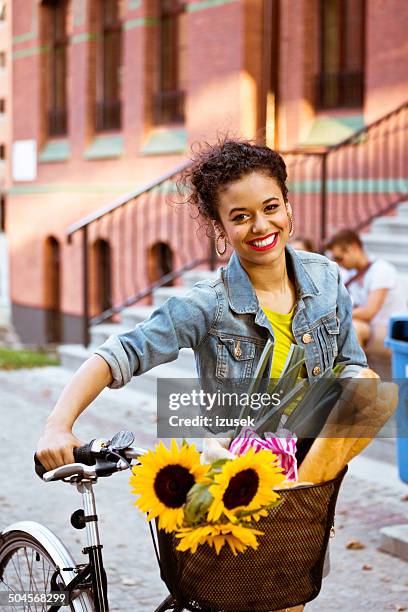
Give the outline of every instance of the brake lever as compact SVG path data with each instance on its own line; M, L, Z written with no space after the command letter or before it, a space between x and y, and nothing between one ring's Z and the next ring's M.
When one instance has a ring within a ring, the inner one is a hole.
M57 480L61 479L68 478L74 475L82 476L85 475L85 469L90 467L80 463L72 463L54 469L46 472L43 474L42 478L45 482L49 482L53 480Z

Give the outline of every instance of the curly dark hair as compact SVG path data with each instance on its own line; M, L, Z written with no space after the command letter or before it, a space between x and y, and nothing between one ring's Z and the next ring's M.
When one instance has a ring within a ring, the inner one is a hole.
M265 146L260 146L245 140L225 138L212 145L206 143L200 145L199 149L192 159L193 163L185 172L182 180L184 193L188 193L187 202L193 206L207 223L214 221L220 222L218 211L218 196L221 189L232 182L240 179L244 176L253 172L261 172L275 179L278 183L282 193L284 201L288 202L288 189L286 185L287 174L285 162L277 152Z

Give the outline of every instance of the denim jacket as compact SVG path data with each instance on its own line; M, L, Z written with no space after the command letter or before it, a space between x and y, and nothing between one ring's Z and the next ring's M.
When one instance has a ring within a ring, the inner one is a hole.
M232 380L240 386L246 385L254 374L267 338L274 339L273 330L259 303L253 287L237 256L234 252L218 279L198 282L185 297L171 297L146 320L127 333L112 336L95 352L107 361L113 376L112 388L118 388L128 383L133 375L139 375L158 365L175 360L181 348L188 347L194 350L197 372L203 388L214 393ZM362 368L367 367L365 355L359 344L352 325L352 306L350 297L341 279L338 265L318 254L293 250L288 244L285 249L287 265L291 267L295 281L297 301L291 329L298 345L305 349L307 375L310 382L318 380L326 369L337 364L344 364L343 378L353 376ZM265 373L265 379L270 379L271 357Z

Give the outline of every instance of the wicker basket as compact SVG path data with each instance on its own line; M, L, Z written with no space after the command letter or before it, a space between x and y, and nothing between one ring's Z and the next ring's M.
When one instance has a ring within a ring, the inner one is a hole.
M282 503L269 511L269 516L261 519L257 525L265 535L260 537L260 547L256 550L250 549L235 557L226 545L218 555L207 545L200 546L195 554L177 551L178 538L159 530L157 535L160 558L161 576L178 604L188 610L206 612L267 612L306 603L317 596L321 588L324 559L332 526L334 522L335 506L340 486L346 472L346 467L336 479L317 485L311 485L281 491Z

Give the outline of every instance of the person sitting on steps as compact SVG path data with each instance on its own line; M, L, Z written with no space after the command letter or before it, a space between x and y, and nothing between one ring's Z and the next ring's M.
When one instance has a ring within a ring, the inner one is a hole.
M384 259L370 259L358 234L351 229L343 229L334 235L326 244L326 250L330 251L332 259L347 271L354 270L345 282L353 302L353 309L352 313L353 323L359 341L362 347L382 353L390 315L396 312L406 310L406 305L401 289L396 268Z

